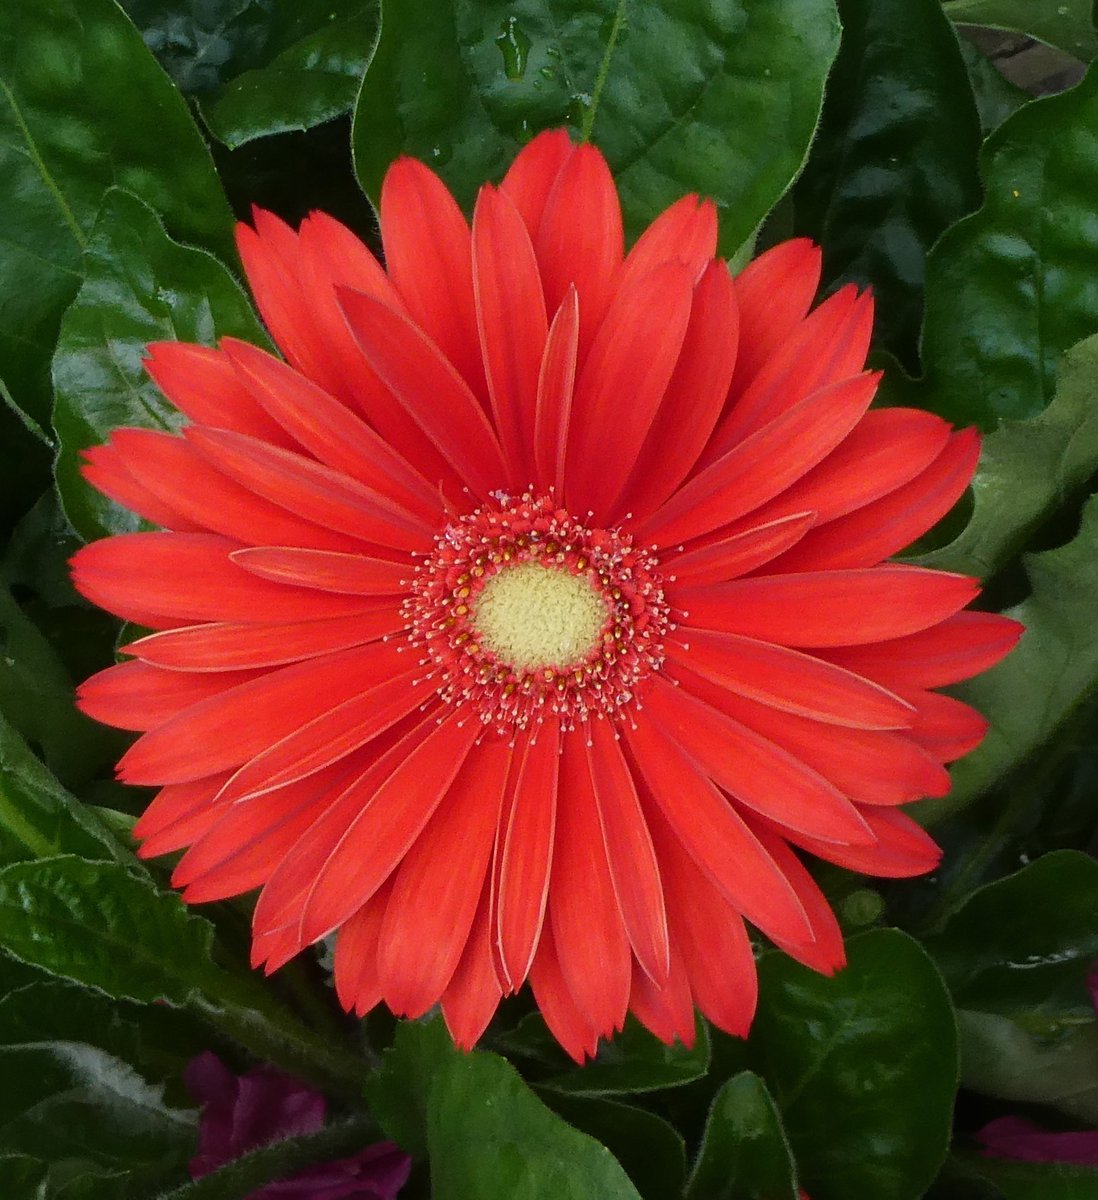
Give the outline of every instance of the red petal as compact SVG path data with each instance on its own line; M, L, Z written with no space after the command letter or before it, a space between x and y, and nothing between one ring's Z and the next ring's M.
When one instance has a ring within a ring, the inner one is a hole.
M397 870L380 941L378 968L387 1005L397 1015L419 1016L437 1002L450 983L468 941L485 880L512 753L506 742L497 739L474 747L449 792Z
M862 646L832 648L823 653L831 662L891 686L938 687L970 678L987 670L1013 649L1025 629L1019 622L997 614L967 611L958 613L932 627L904 637Z
M624 244L620 206L613 179L602 153L587 143L575 147L563 164L545 204L534 242L545 290L547 312L555 312L560 306L571 284L575 284L579 296L581 361L605 314L614 292L614 280L623 258Z
M334 654L274 670L224 691L189 708L140 738L119 762L119 776L132 783L183 782L237 766L286 737L321 712L357 694L391 672L393 653L389 647L373 645ZM221 676L201 675L194 678L218 680Z
M387 880L369 900L340 927L336 939L334 961L334 980L337 996L344 1009L364 1016L381 1001L380 977L377 962L381 926L387 908L391 884Z
M660 677L656 677L645 698L645 712L665 730L713 781L747 807L814 836L835 842L863 844L872 840L866 826L848 800L823 777L778 745L764 738Z
M911 706L873 682L805 654L787 648L730 634L710 633L698 630L690 632L689 647L673 639L666 646L670 660L688 667L728 689L785 712L795 713L834 725L880 730L910 727L915 716Z
M629 1004L631 1011L658 1039L668 1045L677 1040L692 1048L696 1039L695 1017L690 986L685 967L677 946L673 944L671 948L669 977L665 985L659 989L634 961L632 972L632 987Z
M873 301L869 292L859 294L852 283L841 289L826 300L798 326L762 367L743 391L737 395L734 381L731 409L717 430L707 456L710 460L726 452L813 393L856 375L863 369L872 331Z
M471 1049L487 1027L498 1006L501 996L501 988L495 971L490 941L489 906L489 885L486 881L471 930L457 967L442 997L441 1003L444 1020L456 1044L466 1050Z
M260 578L341 594L369 596L394 595L406 592L414 569L411 563L371 558L365 556L286 547L255 547L232 552L230 558L234 563Z
M477 721L450 716L414 748L376 790L357 792L362 809L336 844L318 872L302 907L299 936L303 944L310 944L339 926L387 880L423 829L457 775L482 727Z
M558 804L557 827L548 910L560 968L569 991L601 1036L608 1036L622 1027L630 997L631 951L618 906L602 840L597 806L584 751L578 735L564 736Z
M244 486L281 507L323 527L367 541L403 550L421 550L430 544L435 529L422 518L397 504L384 495L301 455L227 431L190 426L184 436L198 454ZM265 539L265 544L279 544L271 539Z
M150 636L123 647L123 651L144 661L176 671L201 672L226 672L240 669L278 666L365 644L396 632L404 626L404 619L398 607L390 603L369 612L326 620L272 624L210 624L187 627Z
M386 441L336 399L285 364L251 345L227 338L221 344L239 378L257 400L312 455L327 466L366 485L429 522L434 522L442 511L438 494Z
M189 826L199 817L201 827L205 828L205 818L213 813L210 823L223 811L223 807L213 802L227 775L223 773L214 776L160 789L133 826L132 835L145 843L138 851L138 857L147 858L187 845L192 839Z
M666 982L669 970L669 946L666 919L658 865L634 781L612 727L608 721L598 720L588 726L589 736L587 755L607 859L620 912L635 955L643 970L658 984Z
M694 283L717 253L717 216L715 204L709 199L702 200L694 193L682 197L657 216L641 235L627 256L615 284L619 292L661 264L671 262L682 264L689 269ZM726 266L719 263L723 277L730 280Z
M651 827L665 883L669 923L674 946L681 955L695 1002L709 1020L733 1036L747 1036L757 1003L757 979L752 948L740 914L715 887L681 845L656 805L649 806ZM780 888L789 893L790 885L781 877ZM802 913L800 924L806 923Z
M558 129L540 133L518 152L500 186L522 215L531 236L537 234L546 202L561 170L575 149L566 130Z
M380 203L380 221L387 271L405 303L410 317L437 346L477 396L486 396L476 321L469 226L446 186L426 165L412 158L400 157L390 166L383 181Z
M487 185L479 193L473 221L474 284L479 333L496 427L511 470L508 478L512 485L524 486L532 482L534 425L540 371L548 330L544 296L533 246L520 214L504 194Z
M566 492L574 511L590 510L606 518L628 480L675 368L689 321L693 281L688 267L667 262L616 293L577 378L567 457ZM583 301L581 293L580 319L582 331Z
M455 369L417 326L373 297L343 289L339 294L347 319L371 366L451 466L480 496L488 496L507 476L500 445L480 403Z
M83 452L84 461L80 468L81 475L93 487L114 501L154 524L170 530L185 532L200 531L203 527L185 516L136 480L127 469L116 445L93 446Z
M690 672L679 669L671 672L690 692L785 749L819 773L850 798L860 803L895 805L909 802L928 795L940 796L949 792L950 780L946 770L907 736L883 732L842 728L786 713L737 695Z
M565 463L574 390L579 327L578 296L573 286L568 291L555 316L549 332L539 376L535 415L535 479L540 489L555 488L558 495L563 495Z
M166 397L193 422L229 429L286 447L293 446L293 440L271 416L263 410L243 387L226 356L219 350L203 346L174 342L156 342L148 344L144 367Z
M739 320L732 280L723 261L714 261L705 269L694 290L690 318L677 363L645 441L621 505L643 519L661 505L683 481L702 453L722 410L736 359Z
M968 754L982 742L989 726L987 720L976 710L952 697L932 692L903 689L904 696L917 708L918 717L911 731L912 737L942 762L949 762Z
M683 612L683 623L692 627L721 630L795 647L849 646L882 641L923 630L958 612L979 593L977 582L964 576L898 565L885 565L868 569L757 577L709 587L669 587L672 604Z
M777 931L792 941L803 941L810 936L810 926L796 896L769 855L765 852L736 810L699 771L673 741L662 733L660 724L644 717L637 729L627 732L628 744L647 786L648 812L657 807L675 844L690 857L731 906L765 932ZM661 864L668 853L662 841L659 850Z
M821 858L862 874L890 878L905 878L922 874L935 869L941 858L941 851L926 832L909 817L895 808L866 808L862 813L877 838L877 844L870 846L837 846L784 830L777 832Z
M586 1014L580 1009L571 995L559 965L551 928L543 931L530 973L530 984L539 1009L548 1027L558 1042L574 1061L582 1065L587 1057L595 1057L599 1034Z
M673 545L724 526L752 511L784 490L819 462L845 438L861 418L872 399L880 376L868 374L847 379L809 395L692 478L635 532L640 540L663 546Z
M294 231L274 214L253 207L254 229L240 223L236 228L237 247L252 292L265 324L282 352L295 368L330 392L339 387L339 377L312 321L312 310L308 295L301 287L298 238Z
M759 822L755 829L755 833L796 891L812 925L815 940L808 945L786 942L782 939L771 936L777 946L792 957L813 969L829 976L845 965L845 951L841 929L826 898L798 857L783 839Z
M77 707L93 719L117 728L144 731L163 723L193 705L255 677L255 672L241 671L214 676L200 675L164 670L137 661L109 667L90 677L76 688Z
M787 241L775 246L752 261L734 280L741 317L741 337L734 383L733 399L742 393L764 364L778 352L807 314L818 288L822 266L821 250L806 238Z
M345 758L400 721L422 703L422 695L414 687L418 667L399 675L394 655L379 659L377 674L369 682L361 681L355 694L329 708L324 698L317 698L324 710L310 720L303 713L300 726L248 760L226 785L223 798L237 800L259 796L308 776Z
M538 727L535 735L527 740L520 769L515 780L502 843L495 903L495 934L504 984L516 992L528 974L543 926L555 837L560 731L555 720Z
M974 428L954 435L944 450L929 467L909 483L849 514L819 526L774 565L776 570L798 571L872 566L906 547L950 511L966 489L976 468L980 449L980 437Z
M933 414L912 409L892 408L869 411L841 444L819 464L784 492L752 515L752 520L774 519L797 511L814 510L819 522L830 521L888 494L914 478L937 458L950 438L949 424Z
M260 623L320 619L376 610L376 601L278 584L256 578L231 562L228 555L238 544L212 534L138 533L115 536L83 547L70 561L75 587L90 600L121 617L146 624L149 613L189 621L222 620Z
M144 488L196 526L247 544L299 545L334 550L360 550L361 540L324 528L265 499L204 461L187 441L160 432L122 428L114 431L109 449L117 453L125 469Z
M673 573L671 580L681 580L693 586L729 581L759 568L798 542L813 525L816 515L811 511L784 517L667 558L667 565Z

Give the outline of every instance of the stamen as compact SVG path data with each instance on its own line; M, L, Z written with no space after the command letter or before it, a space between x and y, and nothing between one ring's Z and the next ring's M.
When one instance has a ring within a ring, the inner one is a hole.
M497 496L498 508L485 507L453 521L438 535L434 551L419 563L405 607L412 642L434 666L433 674L440 696L449 703L471 706L485 724L504 732L543 722L547 714L555 714L567 730L591 719L615 714L632 705L638 684L663 663L663 639L669 628L669 610L654 555L619 530L590 529L556 506L552 497L525 493L520 497Z

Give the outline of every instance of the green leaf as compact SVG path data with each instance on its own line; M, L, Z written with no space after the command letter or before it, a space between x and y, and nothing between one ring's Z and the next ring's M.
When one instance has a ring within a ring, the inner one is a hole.
M1023 623L1027 631L1015 650L987 673L954 689L955 693L989 719L991 729L979 747L952 767L953 785L949 797L920 804L920 819L931 823L963 808L1014 769L1045 743L1098 684L1098 637L1093 616L1098 609L1098 500L1095 496L1084 506L1079 532L1073 540L1056 549L1024 558L1031 589L1030 596L1007 613Z
M201 101L201 112L212 133L232 149L261 136L294 130L306 130L351 110L377 41L379 26L379 0L313 0L305 5L296 0L293 6L283 3L279 9L295 8L296 25L310 30L257 69L247 71L230 81L215 97Z
M1060 356L1098 328L1098 275L1090 265L1098 259L1098 224L1094 222L1091 198L1098 192L1098 68L1093 68L1075 89L1024 105L985 142L980 161L987 196L981 209L952 227L936 244L926 262L926 310L921 348L925 377L899 397L934 410L958 424L973 422L990 429L1002 418L1025 418L1043 410L1052 398Z
M0 1069L5 1085L0 1091L0 1151L28 1155L50 1161L72 1158L86 1159L109 1169L162 1173L181 1166L193 1148L194 1114L167 1108L158 1089L150 1086L123 1062L94 1047L75 1042L56 1042L0 1048Z
M1058 1163L1028 1163L981 1159L978 1168L981 1174L998 1188L1004 1200L1098 1200L1098 1168Z
M1049 853L1008 877L976 890L950 919L943 931L926 939L926 947L942 971L957 1004L962 1053L962 1078L968 1088L1011 1101L1052 1104L1076 1119L1098 1125L1098 1025L1086 984L1087 971L1098 956L1098 861L1073 850Z
M962 56L968 70L983 133L986 137L1019 108L1033 98L1028 93L1008 80L983 53L966 38L960 37L959 44Z
M564 1094L535 1088L543 1102L571 1125L608 1148L626 1172L644 1200L681 1200L686 1169L684 1140L671 1124L647 1110L613 1100Z
M608 1150L552 1113L529 1089L511 1065L493 1054L475 1052L450 1057L436 1074L428 1103L428 1139L433 1200L607 1200L640 1200L639 1194Z
M185 104L146 49L140 37L113 0L0 0L0 209L4 214L6 263L0 279L0 362L15 401L40 425L47 423L47 372L61 314L78 289L83 251L104 191L114 184L131 189L163 214L174 234L209 246L229 247L230 215L207 150Z
M122 862L128 857L102 824L63 788L43 764L32 754L18 734L0 716L0 852L7 861L71 853L92 859L112 859Z
M685 1194L686 1200L797 1200L796 1168L778 1109L763 1080L751 1072L741 1072L725 1083L715 1095L708 1116L701 1146Z
M155 214L132 195L115 189L106 196L85 259L87 276L64 320L53 365L56 401L53 421L61 444L55 473L65 511L74 528L86 539L136 529L138 519L92 489L79 475L79 452L104 440L113 428L126 425L173 430L183 421L143 370L142 361L149 341L178 340L210 345L227 334L262 344L266 340L243 292L226 269L207 253L179 245L168 237Z
M602 1042L596 1058L588 1064L544 1080L541 1086L562 1092L590 1096L649 1092L687 1084L705 1075L709 1067L711 1053L708 1027L704 1021L698 1020L696 1042L690 1049L679 1042L667 1046L633 1019L628 1019L623 1031L612 1039Z
M955 1022L949 998L937 969L916 941L895 929L883 929L860 934L847 942L849 965L832 978L825 978L774 952L759 960L760 1006L745 1054L754 1070L765 1079L779 1107L800 1171L800 1185L816 1200L847 1200L856 1195L880 1200L917 1200L935 1176L947 1150L958 1070Z
M950 920L944 931L925 940L926 948L938 964L959 1007L1035 1021L1034 1030L1050 1035L1049 1018L1065 1016L1094 1016L1085 985L1087 969L1098 957L1098 861L1076 850L1049 853L1014 874L975 891Z
M797 232L812 236L824 249L824 278L831 287L851 280L872 285L877 302L876 339L906 359L912 357L921 319L924 260L929 248L947 227L977 206L981 195L976 162L982 132L957 38L938 0L839 0L843 30L842 47L829 80L820 128L805 170L795 189Z
M10 954L50 973L102 991L113 997L147 1003L158 999L183 1007L198 989L217 990L217 971L211 960L212 928L205 919L189 914L176 895L160 892L149 879L136 875L120 864L88 862L72 856L12 864L0 869L0 945Z
M417 4L388 0L383 4L381 37L356 107L354 134L356 169L365 190L376 201L386 167L401 152L415 155L440 171L462 204L469 206L480 183L500 177L522 143L538 130L568 124L593 139L606 154L621 191L627 228L633 235L684 192L697 191L713 197L721 211L721 248L728 256L747 240L801 168L817 123L825 78L839 44L834 0L771 0L767 5L734 0L716 7L703 0L431 0Z
M1026 421L1005 421L984 439L979 466L972 483L973 512L965 528L951 543L916 560L927 566L987 578L1002 568L1024 545L1034 531L1085 483L1098 466L1098 411L1093 401L1098 392L1098 334L1071 348L1061 359L1057 372L1055 395L1048 408Z
M943 7L948 16L957 23L986 26L1025 33L1064 50L1087 62L1098 54L1098 38L1095 34L1092 12L1092 0L1058 0L1048 3L1040 3L1033 0L943 0Z

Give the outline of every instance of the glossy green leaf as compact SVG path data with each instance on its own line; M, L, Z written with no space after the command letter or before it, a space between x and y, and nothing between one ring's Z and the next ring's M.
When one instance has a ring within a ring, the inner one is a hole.
M48 368L61 314L79 287L81 260L104 190L115 184L132 190L160 212L175 235L210 246L227 248L230 216L206 148L185 104L141 42L141 37L112 0L0 0L0 209L4 214L4 269L0 276L0 354L5 380L16 402L42 426L47 422Z
M999 570L1014 556L1032 534L1065 500L1077 493L1098 466L1098 410L1093 401L1098 392L1098 334L1070 349L1062 358L1057 373L1055 397L1047 408L1029 420L1004 422L984 439L978 470L972 482L973 511L963 531L946 546L917 560L927 566L987 578Z
M0 853L6 861L71 853L91 859L114 859L122 862L127 856L119 844L96 818L70 794L31 752L21 737L0 716Z
M686 1171L686 1159L683 1138L669 1122L642 1108L611 1099L564 1094L548 1090L535 1089L546 1105L571 1125L607 1148L625 1171L644 1200L681 1200Z
M565 124L592 138L606 154L619 184L628 229L634 234L685 191L711 195L721 209L721 252L731 254L751 235L800 169L817 123L824 81L837 49L838 29L833 0L774 0L764 5L734 0L717 7L700 0L597 0L580 3L575 0L388 0L383 6L381 37L356 108L354 135L356 168L366 192L376 200L385 168L401 152L413 154L439 170L463 205L469 206L480 183L500 177L521 144L537 131Z
M778 1109L763 1080L751 1072L741 1072L725 1083L715 1094L709 1113L702 1142L685 1194L687 1200L797 1200L796 1168Z
M947 227L977 206L981 195L976 161L981 139L978 116L956 35L937 0L839 0L843 31L842 47L829 79L822 119L809 162L795 190L797 232L811 236L824 248L824 280L831 286L850 281L872 285L877 304L875 332L878 342L909 360L913 357L921 316L924 263L927 250Z
M176 428L183 419L158 390L141 366L147 343L157 340L177 340L209 344L227 334L262 344L266 340L245 295L227 270L208 253L179 245L168 237L155 214L135 197L116 189L107 195L94 230L85 261L87 276L64 320L53 365L56 400L53 422L61 445L55 472L65 511L74 528L86 539L137 528L137 518L88 486L79 475L79 452L105 440L112 429L125 425L165 429Z
M745 1053L752 1068L765 1079L779 1109L800 1170L800 1183L814 1200L849 1200L853 1196L871 1196L878 1200L917 1200L937 1173L949 1142L953 1101L958 1075L956 1030L948 993L934 965L916 941L897 930L885 929L860 934L847 942L848 967L827 979L775 952L760 960L760 1007Z
M944 800L922 802L922 819L934 822L963 807L1011 772L1050 737L1098 685L1098 633L1093 616L1098 609L1098 498L1092 498L1084 507L1078 535L1063 547L1024 558L1032 594L1008 613L1026 626L1026 632L1015 650L987 673L956 688L955 693L990 719L990 729L981 746L952 767L953 788Z
M1098 957L1098 861L1077 851L1061 851L1048 854L1012 875L975 891L940 933L926 939L926 947L939 966L959 1007L1000 1014L1031 1022L1035 1032L1049 1033L1048 1020L1061 1016L1093 1016L1093 1008L1084 984L1088 968Z
M98 989L113 997L143 1002L159 1000L182 1006L188 1003L196 989L217 988L218 973L211 960L212 929L207 921L189 913L176 895L159 891L152 882L119 864L91 862L64 856L10 865L0 869L0 946L15 957L63 978Z
M217 95L201 102L202 115L212 133L233 149L255 138L292 130L305 130L350 111L377 41L379 25L378 0L314 0L310 6L294 2L293 8L314 10L306 15L316 23L304 36L276 54L261 67L247 71L228 82ZM304 25L303 13L297 12L297 25ZM284 2L281 9L292 7Z
M1052 0L1048 4L1032 0L943 0L943 7L948 16L957 23L986 26L1025 33L1058 47L1087 62L1098 54L1098 38L1095 33L1092 0Z
M689 1048L678 1042L667 1046L633 1019L628 1019L623 1031L610 1040L601 1042L596 1058L581 1068L575 1068L545 1080L543 1086L572 1094L593 1096L654 1091L686 1084L705 1075L709 1067L710 1051L708 1027L704 1021L698 1021L695 1045Z
M1056 370L1063 353L1098 329L1098 274L1090 265L1098 259L1098 225L1093 218L1092 197L1098 193L1098 68L1093 68L1076 88L1026 105L1003 123L984 145L980 163L987 197L980 210L951 228L934 247L927 260L925 317L921 351L925 375L907 398L960 424L971 422L993 429L1000 419L1030 417L1047 406L1054 392Z
M451 1056L436 1074L428 1104L428 1142L433 1200L550 1200L641 1200L625 1172L606 1148L567 1124L540 1101L505 1060L486 1052Z

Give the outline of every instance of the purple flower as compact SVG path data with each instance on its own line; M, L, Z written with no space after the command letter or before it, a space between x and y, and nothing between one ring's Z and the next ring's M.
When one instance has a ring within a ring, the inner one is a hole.
M234 1075L214 1053L204 1052L189 1063L182 1077L189 1093L202 1107L199 1125L198 1153L189 1162L191 1177L197 1179L253 1149L285 1138L320 1131L326 1120L326 1097L272 1067L260 1066L240 1076ZM283 1181L270 1184L251 1194L246 1200L394 1200L409 1175L410 1158L392 1142L377 1143L352 1156L308 1168Z
M1007 1116L992 1121L975 1134L977 1140L982 1144L985 1156L1034 1162L1067 1163L1098 1167L1098 1130L1071 1132L1050 1132L1023 1118Z

